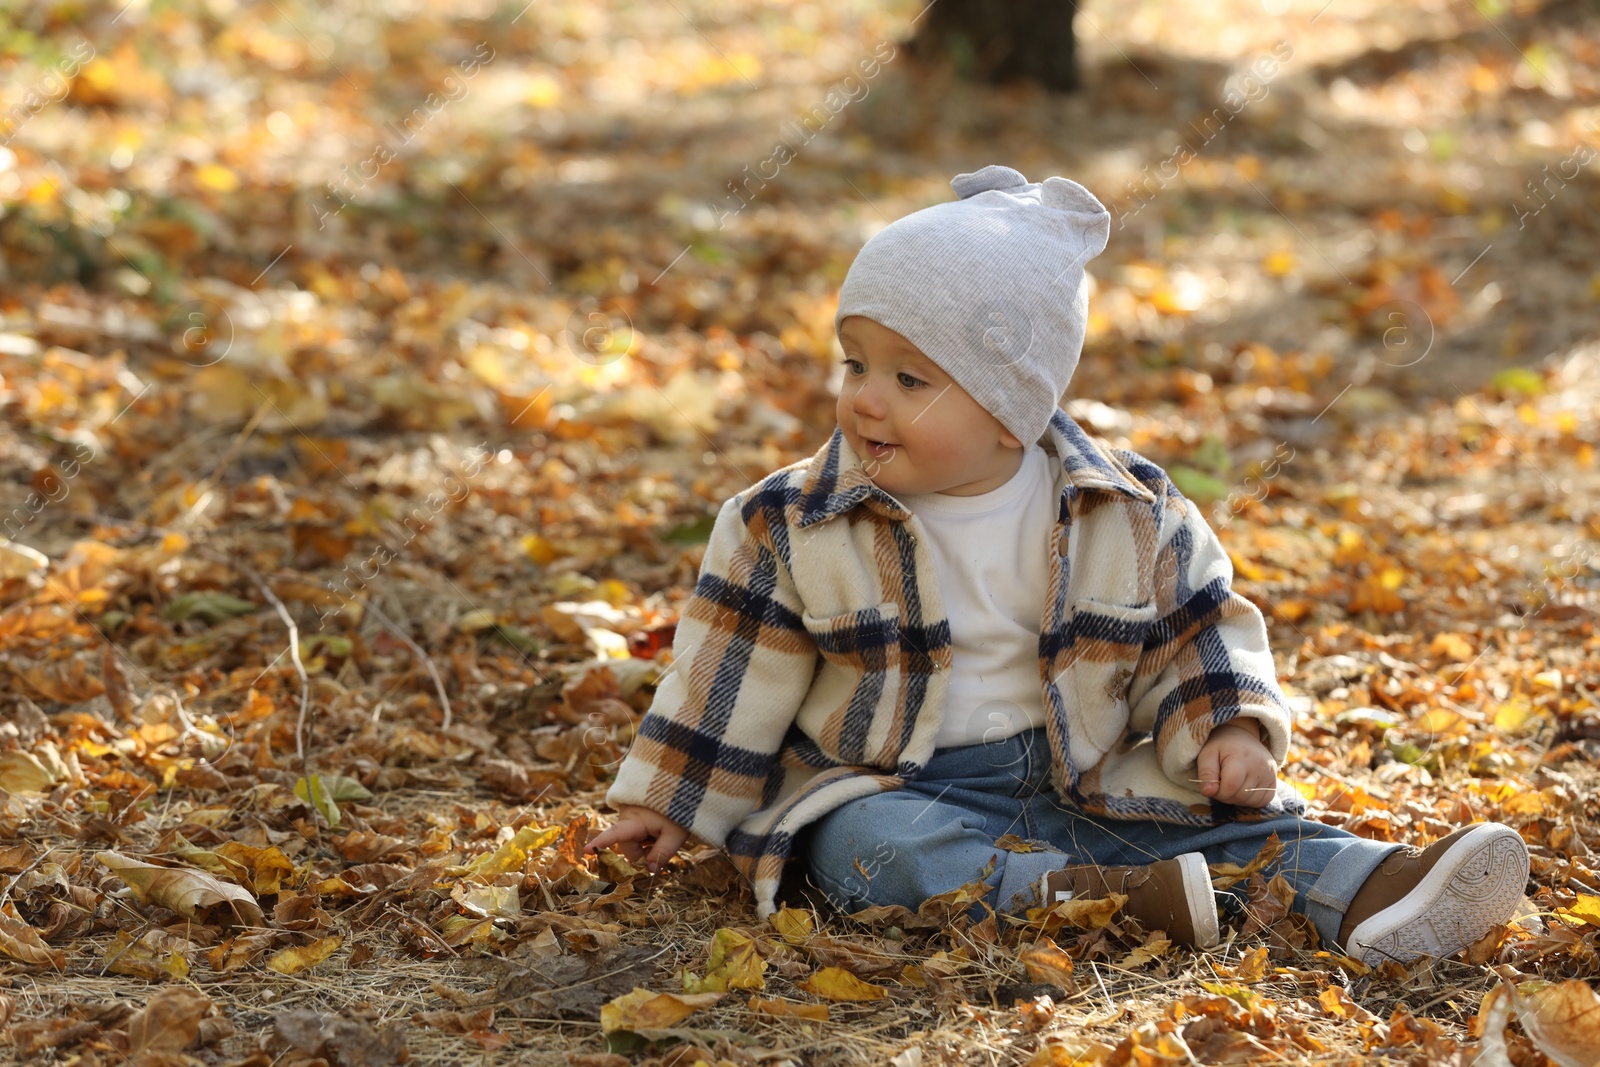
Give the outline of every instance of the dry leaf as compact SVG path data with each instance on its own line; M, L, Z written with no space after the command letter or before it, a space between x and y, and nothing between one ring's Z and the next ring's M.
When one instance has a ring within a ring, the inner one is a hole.
M287 879L292 879L295 873L295 866L277 846L259 848L234 841L225 841L214 848L216 855L244 869L247 873L246 887L258 895L279 893Z
M608 1033L620 1030L637 1032L663 1029L671 1027L701 1008L710 1006L718 1002L724 994L716 992L693 994L658 993L642 988L636 988L631 992L613 999L601 1007L601 1030Z
M805 981L797 983L798 987L830 1000L841 1001L858 1001L882 999L888 995L885 987L866 982L840 967L824 967Z
M226 973L251 965L265 953L277 939L283 935L275 931L242 934L229 938L207 952L207 959L212 969L218 973Z
M25 963L36 965L50 966L58 970L64 969L66 960L63 954L48 947L37 930L21 920L0 912L0 951Z
M194 1044L199 1034L201 1021L213 1005L209 997L181 986L160 989L151 995L145 1007L131 1018L127 1025L130 1052L136 1056L143 1052L180 1052Z
M1262 980L1272 971L1268 958L1268 949L1263 945L1243 956L1238 965L1231 970L1222 972L1225 976L1244 983L1254 983Z
M260 906L247 890L197 870L161 867L107 851L96 854L96 859L125 881L142 902L157 904L187 918L199 918L202 911L222 905L243 926L260 926L264 920Z
M1058 986L1070 992L1076 989L1071 958L1051 939L1046 936L1022 952L1020 958L1030 979L1036 982Z
M287 948L273 955L266 963L267 968L282 974L290 975L298 973L325 961L341 946L343 940L341 936L335 935L316 940L305 946Z
M1014 834L1007 834L1002 836L995 841L995 847L1005 851L1016 853L1025 853L1041 851L1041 846L1025 840Z
M917 909L917 913L921 918L933 920L942 925L966 919L970 905L983 900L992 892L991 887L982 881L974 881L926 899Z
M1274 832L1253 859L1243 866L1231 863L1214 864L1208 865L1214 890L1223 890L1228 889L1277 862L1284 850L1284 845Z
M414 1022L457 1035L466 1035L475 1031L486 1030L492 1025L495 1012L494 1006L486 1006L471 1012L445 1009L413 1013L412 1018Z
M719 928L713 935L705 978L698 978L686 970L681 974L685 993L723 992L733 989L765 989L764 972L768 963L757 953L754 941L746 935L729 928Z
M0 753L0 789L16 794L36 794L48 791L57 779L57 775L44 765L37 756L29 752L15 750Z
M102 954L103 969L120 974L147 979L166 977L182 979L188 976L189 968L188 950L192 948L192 943L170 936L159 930L148 930L136 940L125 931L119 931Z
M132 720L136 709L131 691L117 661L118 655L116 647L107 641L102 658L101 674L106 696L117 717L124 720Z
M814 932L814 919L810 912L802 909L783 907L770 916L768 921L783 939L790 945L803 946Z
M1554 985L1530 982L1517 987L1517 1019L1542 1053L1560 1067L1593 1067L1600 1059L1600 998L1587 981L1573 979Z
M1029 908L1025 914L1030 921L1042 923L1047 931L1054 931L1066 926L1081 929L1097 929L1107 926L1116 914L1129 900L1126 894L1112 893L1102 898L1075 898L1059 902L1048 907Z
M1331 1015L1360 1022L1377 1022L1376 1017L1352 1000L1344 988L1337 985L1328 985L1319 995L1318 1000L1322 1008Z
M1116 1050L1110 1045L1084 1038L1069 1037L1064 1039L1055 1039L1035 1052L1026 1062L1025 1067L1093 1067L1108 1060ZM1139 1062L1152 1064L1156 1062L1146 1057ZM1145 1050L1140 1050L1142 1056Z
M829 1020L830 1010L826 1004L806 1004L780 999L766 999L752 995L748 1005L750 1010L759 1014L822 1021Z
M1585 894L1578 897L1570 908L1558 908L1555 913L1561 918L1576 922L1581 922L1593 927L1600 927L1600 896Z
M452 888L451 897L465 912L478 918L493 918L516 919L521 917L522 911L518 889L514 886L489 886L458 883Z
M1141 946L1132 951L1121 965L1126 968L1136 967L1163 957L1171 951L1172 943L1168 938L1158 933L1152 933Z
M273 1020L275 1034L278 1039L314 1056L319 1056L342 1067L385 1067L406 1061L410 1054L400 1025L373 1025L377 1021L366 1014L326 1015L312 1011L297 1010L276 1015Z
M526 825L493 852L478 856L468 863L465 870L465 876L486 883L492 882L502 874L522 871L528 860L529 854L556 841L561 836L561 830L558 826L544 829Z

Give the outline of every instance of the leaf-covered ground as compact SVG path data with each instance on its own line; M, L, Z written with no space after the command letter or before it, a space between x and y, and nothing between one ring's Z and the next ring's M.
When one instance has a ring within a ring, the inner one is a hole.
M8 8L0 19L0 729L0 1060L94 1064L494 1062L1133 1064L1273 1062L1590 1063L1596 1046L1600 871L1594 764L1599 753L1600 184L1600 16L1584 3L1088 3L1077 19L1088 90L1062 99L1025 87L975 88L904 54L921 3L656 5L121 0ZM862 241L888 220L949 196L948 177L993 162L1082 180L1117 213L1070 410L1097 431L1170 467L1222 531L1244 590L1269 617L1282 680L1301 714L1286 769L1322 819L1380 839L1422 844L1479 817L1517 825L1535 857L1526 916L1455 959L1371 971L1316 946L1257 875L1250 921L1205 956L1176 949L1103 904L1015 928L965 924L959 895L912 914L832 915L802 897L768 924L715 850L687 850L657 878L580 847L608 817L600 798L661 672L718 503L818 446L831 429L837 284Z

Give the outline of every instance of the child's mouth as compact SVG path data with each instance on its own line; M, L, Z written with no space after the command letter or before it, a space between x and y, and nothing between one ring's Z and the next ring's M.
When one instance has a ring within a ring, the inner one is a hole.
M875 458L884 459L892 455L895 445L864 438L870 452Z

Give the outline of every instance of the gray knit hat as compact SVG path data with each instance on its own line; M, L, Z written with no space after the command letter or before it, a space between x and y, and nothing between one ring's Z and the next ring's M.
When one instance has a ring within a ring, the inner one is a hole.
M1088 293L1084 265L1107 246L1111 214L1085 187L1059 176L1032 183L1011 167L991 164L974 173L959 174L949 183L961 199L921 209L886 226L865 244L850 267L841 288L834 328L850 315L862 315L906 337L1026 446L1041 437L1078 363L1087 321Z

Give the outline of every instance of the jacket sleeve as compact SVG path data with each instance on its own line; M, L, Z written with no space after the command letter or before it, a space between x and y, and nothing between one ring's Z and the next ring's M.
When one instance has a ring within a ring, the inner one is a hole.
M685 604L674 636L671 668L659 681L653 701L606 797L608 803L640 805L666 816L707 842L721 846L732 828L757 807L778 750L810 684L817 659L816 646L802 622L803 608L786 562L787 531L776 503L761 500L759 487L726 501L716 518L692 597Z
M1228 554L1198 508L1167 481L1155 562L1156 614L1129 687L1130 726L1153 735L1157 758L1166 777L1193 790L1197 755L1215 727L1236 718L1257 719L1272 755L1281 763L1286 758L1290 726L1287 703L1278 684L1264 620L1255 605L1231 589L1233 570Z

